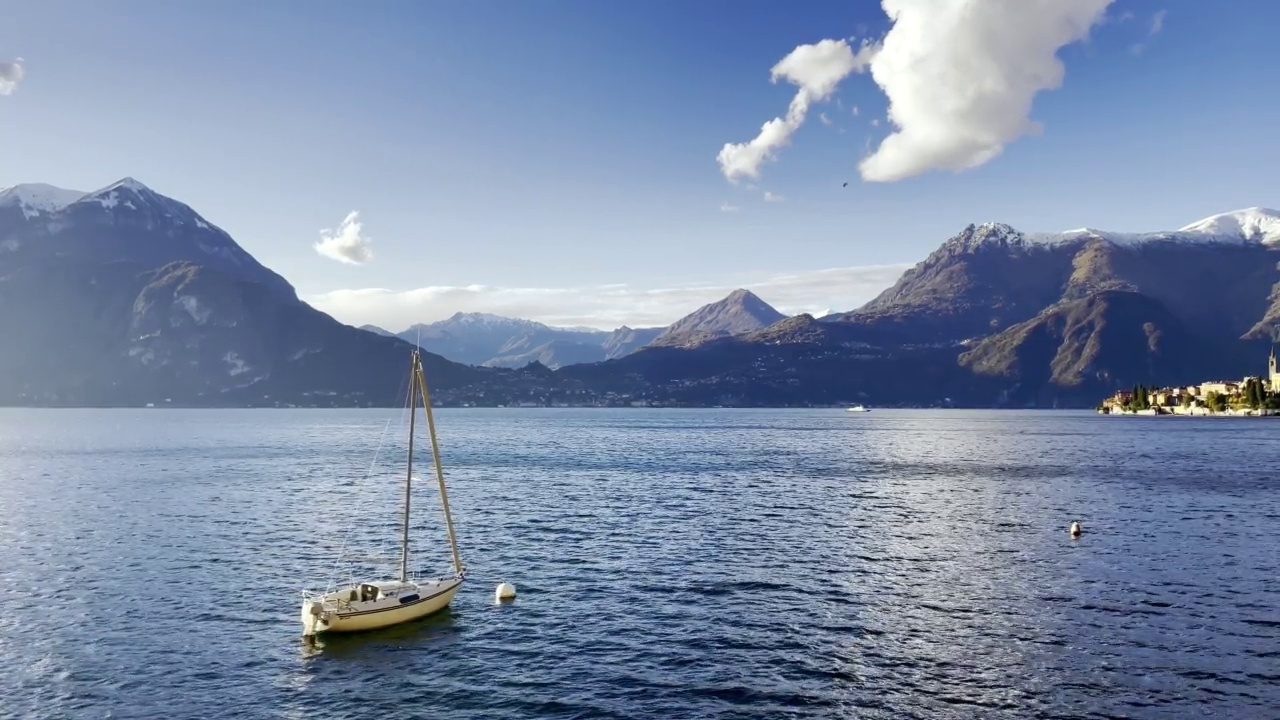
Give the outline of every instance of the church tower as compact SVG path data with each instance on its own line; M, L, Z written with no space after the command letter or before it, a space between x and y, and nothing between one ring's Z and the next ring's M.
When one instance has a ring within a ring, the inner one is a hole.
M1277 365L1277 359L1275 346L1273 343L1269 357L1268 376L1269 388L1271 392L1280 392L1280 369Z

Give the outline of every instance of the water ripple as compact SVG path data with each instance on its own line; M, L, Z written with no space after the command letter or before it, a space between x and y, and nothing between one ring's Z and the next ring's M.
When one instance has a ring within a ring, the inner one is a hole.
M21 717L196 717L777 718L800 717L947 718L1266 717L1280 706L1280 550L1276 428L1264 421L1215 419L1153 424L1069 413L888 412L862 416L806 411L442 411L439 418L453 507L472 581L447 612L411 625L303 643L296 618L299 587L326 581L343 546L370 571L394 566L404 446L394 431L368 474L388 414L378 411L0 411L0 417L0 691L6 712ZM414 549L426 565L444 568L448 554L430 481L415 492ZM518 584L520 598L495 606L491 586L502 578ZM1064 530L1077 517L1087 532L1076 542Z

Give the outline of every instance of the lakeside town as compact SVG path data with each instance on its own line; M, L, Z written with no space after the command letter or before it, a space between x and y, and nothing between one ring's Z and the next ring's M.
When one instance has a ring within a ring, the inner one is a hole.
M1211 381L1189 386L1152 388L1138 386L1130 390L1119 391L1104 400L1097 409L1102 414L1210 416L1280 416L1280 369L1274 347L1269 354L1267 377L1247 376L1238 381Z

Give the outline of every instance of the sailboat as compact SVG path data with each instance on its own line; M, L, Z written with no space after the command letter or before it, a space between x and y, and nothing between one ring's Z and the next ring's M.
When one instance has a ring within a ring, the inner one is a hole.
M440 611L447 607L463 583L465 569L461 561L450 511L429 395L419 351L415 347L410 368L408 457L402 520L400 569L398 579L351 582L334 590L316 593L304 591L301 612L304 636L311 636L322 633L363 631L386 627L412 621ZM435 471L452 557L454 573L425 581L411 576L409 570L410 497L413 479L414 437L418 398L422 401L429 432Z

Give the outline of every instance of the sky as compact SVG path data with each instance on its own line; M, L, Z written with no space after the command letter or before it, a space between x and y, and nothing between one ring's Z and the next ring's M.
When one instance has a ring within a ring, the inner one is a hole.
M557 324L602 327L662 325L743 285L787 313L843 311L864 303L970 222L1001 221L1032 232L1087 226L1122 231L1171 230L1212 214L1252 206L1280 207L1280 94L1275 93L1280 5L1269 0L859 0L776 3L703 0L505 2L223 0L215 3L0 0L0 187L32 181L91 191L127 175L190 205L295 285L302 299L346 322L399 329L464 311L493 312Z

